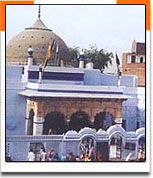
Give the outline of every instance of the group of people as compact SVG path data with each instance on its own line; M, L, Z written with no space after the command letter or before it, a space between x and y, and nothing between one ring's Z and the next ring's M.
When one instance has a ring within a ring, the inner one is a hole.
M98 150L96 154L94 145L93 140L89 138L90 139L87 139L83 140L81 144L80 143L81 155L81 160L84 161L102 161L102 155L100 151L99 152Z
M87 147L85 153L84 150L80 156L79 155L75 156L73 153L73 152L68 153L70 154L60 156L56 153L54 149L50 149L47 153L44 148L41 148L39 154L38 153L36 154L31 150L29 151L28 156L28 161L45 161L52 162L61 161L63 162L68 161L72 162L79 161L102 161L102 156L100 152L98 152L95 156L94 150L94 146L90 146L88 150Z
M53 150L55 149L51 149L47 154L44 148L41 148L39 152L39 153L36 154L36 152L35 154L31 148L28 154L28 161L59 161L59 157L58 154Z

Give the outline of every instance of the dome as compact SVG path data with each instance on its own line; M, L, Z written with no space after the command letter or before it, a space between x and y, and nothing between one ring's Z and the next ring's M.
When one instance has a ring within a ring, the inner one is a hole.
M27 52L30 45L33 48L34 52L33 54L34 58L34 64L42 64L45 59L49 43L52 43L54 39L57 46L58 44L58 62L62 60L63 64L67 64L71 63L70 54L69 50L66 45L64 41L50 29L47 28L40 18L38 18L34 24L31 27L25 28L25 30L21 32L12 38L8 43L6 47L6 60L7 64L9 63L22 64L26 64L27 62ZM55 65L60 65L56 62L54 61L55 57L49 61Z

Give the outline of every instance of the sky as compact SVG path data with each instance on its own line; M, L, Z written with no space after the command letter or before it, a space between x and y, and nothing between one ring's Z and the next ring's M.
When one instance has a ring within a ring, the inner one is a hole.
M68 47L72 47L89 48L89 45L96 45L99 49L103 49L109 52L117 52L120 57L123 52L129 52L131 49L131 44L134 39L140 42L145 42L145 5L41 5L41 18L47 27L51 29L64 40ZM38 5L7 5L6 10L6 43L15 35L22 31L25 27L29 27L36 21L38 14Z

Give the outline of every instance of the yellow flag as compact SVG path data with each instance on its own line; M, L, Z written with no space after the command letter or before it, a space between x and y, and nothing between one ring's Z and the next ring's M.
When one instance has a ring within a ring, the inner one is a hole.
M48 61L51 57L52 54L50 53L52 53L51 48L51 43L49 43L47 51L45 60L43 66L43 73L44 71L44 70L47 65Z

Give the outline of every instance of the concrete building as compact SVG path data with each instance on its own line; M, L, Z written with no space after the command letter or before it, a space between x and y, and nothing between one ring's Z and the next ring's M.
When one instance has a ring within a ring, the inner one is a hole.
M129 74L138 76L138 86L143 87L145 87L145 43L140 42L136 42L136 40L135 39L132 43L131 52L127 53L123 53L122 62L122 66L123 74Z

